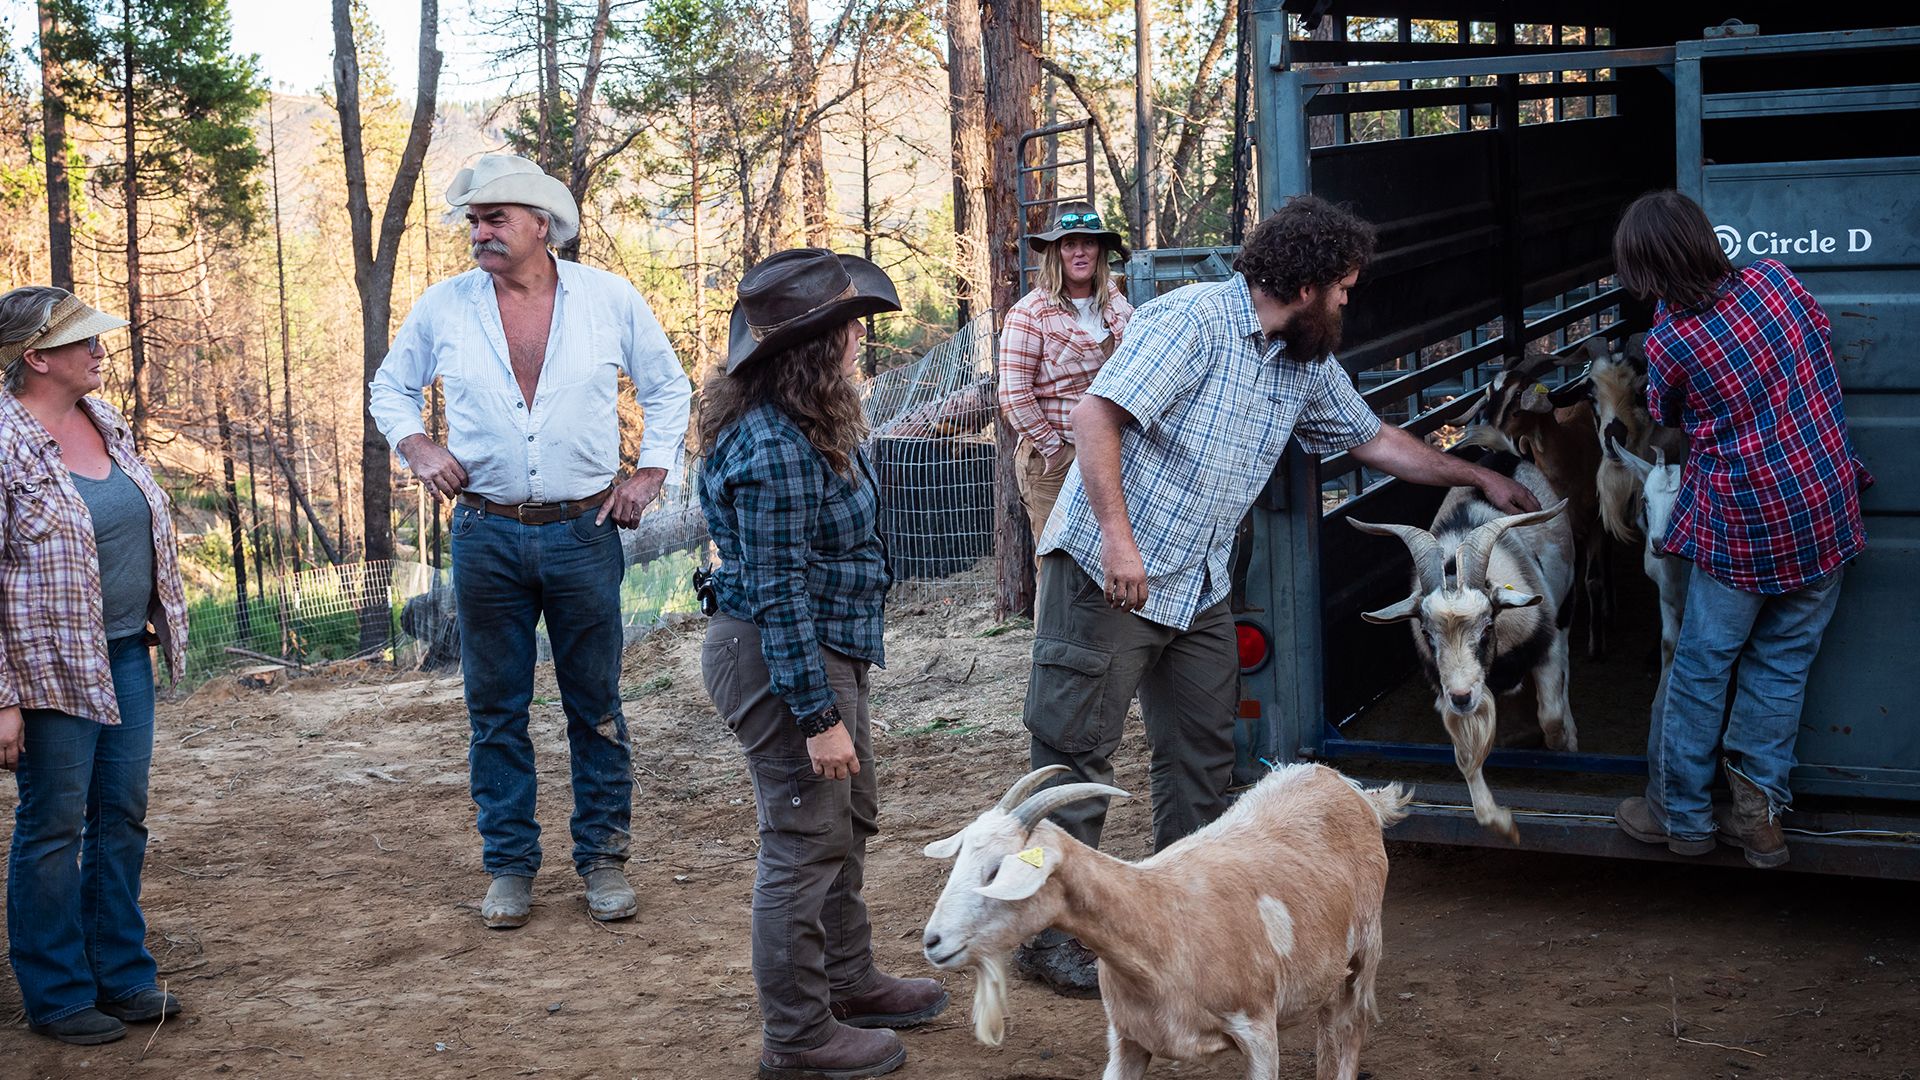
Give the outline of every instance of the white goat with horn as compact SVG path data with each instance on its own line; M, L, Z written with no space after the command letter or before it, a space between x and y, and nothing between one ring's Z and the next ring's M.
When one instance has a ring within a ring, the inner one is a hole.
M1573 538L1563 508L1538 468L1497 453L1481 463L1510 472L1548 509L1503 517L1474 487L1455 487L1444 500L1429 531L1412 526L1349 521L1361 531L1402 539L1414 558L1414 591L1405 601L1362 616L1373 623L1411 622L1416 650L1467 785L1477 822L1518 841L1511 812L1495 802L1481 771L1496 734L1496 695L1514 692L1529 678L1536 690L1539 722L1548 748L1577 750L1577 732L1567 699L1568 631L1563 618L1573 581Z
M1663 679L1671 664L1685 607L1692 566L1683 558L1667 555L1663 549L1681 482L1683 463L1668 463L1664 449L1654 446L1654 461L1649 462L1627 449L1615 445L1624 463L1640 480L1643 495L1640 506L1640 528L1646 539L1643 554L1643 569L1658 589L1661 609L1661 672Z
M1005 956L1020 942L1049 925L1074 934L1099 956L1099 983L1108 1021L1109 1059L1103 1080L1139 1080L1154 1056L1186 1061L1235 1046L1246 1056L1248 1080L1277 1080L1280 1030L1314 1014L1318 1022L1316 1075L1322 1080L1354 1080L1373 1005L1375 976L1383 949L1381 907L1388 867L1381 831L1404 817L1409 795L1396 785L1367 791L1325 765L1294 764L1270 773L1213 823L1138 863L1127 863L1080 844L1046 817L1071 801L1127 794L1104 784L1076 783L1034 791L1065 766L1049 766L1018 780L1002 800L959 833L926 846L926 855L957 859L923 936L924 953L940 969L976 968L975 1031L980 1041L997 1046L1004 1036Z

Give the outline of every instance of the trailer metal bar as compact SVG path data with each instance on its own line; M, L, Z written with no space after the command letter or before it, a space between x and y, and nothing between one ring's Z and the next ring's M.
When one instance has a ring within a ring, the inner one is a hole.
M1671 46L1602 50L1555 51L1547 55L1514 55L1498 46L1485 47L1496 51L1476 59L1458 60L1409 61L1405 63L1340 66L1296 66L1292 69L1307 86L1339 85L1360 82L1396 82L1400 80L1438 79L1465 76L1512 75L1572 70L1591 70L1624 67L1671 67L1675 58L1675 47ZM1287 70L1285 64L1274 64L1274 71Z

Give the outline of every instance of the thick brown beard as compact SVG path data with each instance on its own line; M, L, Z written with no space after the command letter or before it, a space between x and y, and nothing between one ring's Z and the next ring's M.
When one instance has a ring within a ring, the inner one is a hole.
M1301 363L1316 363L1329 355L1339 346L1342 332L1342 314L1340 309L1324 302L1309 305L1294 316L1280 333L1288 358Z

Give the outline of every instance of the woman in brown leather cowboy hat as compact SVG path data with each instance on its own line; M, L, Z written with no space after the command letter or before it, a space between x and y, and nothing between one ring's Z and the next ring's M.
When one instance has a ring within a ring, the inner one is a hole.
M868 260L819 249L792 249L775 254L742 276L724 364L705 382L698 428L704 456L698 492L720 562L711 579L717 608L702 651L702 675L713 702L743 747L756 799L760 840L753 904L753 968L764 1020L760 1077L877 1076L902 1064L906 1048L887 1030L928 1022L946 1006L948 995L934 979L899 979L875 969L862 887L866 840L876 832L877 797L868 716L869 667L883 662L882 617L890 576L877 525L877 482L862 445L867 425L855 381L864 316L900 308L893 282Z
M1018 434L1015 474L1037 543L1075 455L1068 416L1123 335L1132 310L1111 275L1107 261L1116 254L1123 261L1129 253L1119 234L1105 227L1098 213L1086 202L1063 203L1051 229L1028 237L1028 244L1041 256L1034 288L1008 311L1001 331L999 392L1001 413Z

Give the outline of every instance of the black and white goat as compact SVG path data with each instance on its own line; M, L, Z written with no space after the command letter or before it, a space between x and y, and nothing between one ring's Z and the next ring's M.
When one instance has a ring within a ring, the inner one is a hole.
M1481 771L1496 734L1496 695L1514 692L1530 680L1537 696L1539 722L1548 748L1577 750L1577 731L1568 702L1568 631L1563 618L1573 585L1573 539L1562 501L1537 467L1504 454L1492 454L1481 463L1511 474L1547 509L1503 517L1475 487L1456 487L1445 498L1429 531L1412 526L1349 521L1358 530L1402 539L1414 558L1414 591L1405 601L1362 616L1374 624L1409 621L1424 674L1437 693L1436 706L1454 748L1456 763L1468 786L1477 822L1518 841L1511 812L1495 802Z

